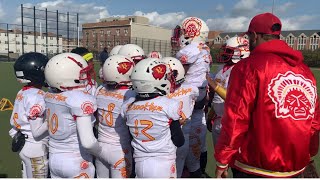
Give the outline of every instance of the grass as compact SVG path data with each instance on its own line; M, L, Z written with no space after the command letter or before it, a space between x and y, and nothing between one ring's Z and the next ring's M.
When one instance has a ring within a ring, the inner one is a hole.
M17 153L11 152L11 139L7 132L11 129L10 125L9 120L12 111L5 111L0 113L0 135L1 139L0 144L0 174L6 174L10 178L17 178L21 177L21 168L20 159ZM13 103L17 92L21 89L22 85L17 82L14 74L13 67L13 63L0 62L0 82L1 86L0 91L0 98L4 97L8 99ZM207 135L208 163L207 166L207 172L210 176L214 175L215 166L215 162L213 156L213 151L211 133L208 132ZM318 83L320 83L320 69L313 69L313 71ZM320 158L318 154L315 161L317 165L320 174ZM99 65L97 63L96 68L96 72L98 72ZM215 70L216 66L214 66L213 71Z

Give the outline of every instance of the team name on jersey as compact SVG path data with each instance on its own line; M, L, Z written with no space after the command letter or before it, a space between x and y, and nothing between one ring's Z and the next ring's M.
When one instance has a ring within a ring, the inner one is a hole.
M192 88L180 88L174 92L167 95L167 97L171 99L171 98L180 96L187 95L187 94L192 92Z
M48 93L45 95L45 98L48 98L53 99L59 101L64 101L68 98L67 97L60 94L56 94Z
M108 97L112 97L117 99L122 100L124 99L124 95L122 95L122 94L118 92L114 92L106 91L105 89L101 89L98 93L98 95L102 95Z
M20 101L25 97L21 94L23 93L18 93L16 97L16 100Z
M154 112L155 111L162 111L163 109L163 107L161 106L154 105L153 101L152 103L146 102L148 103L146 103L142 105L136 105L134 104L130 105L129 103L127 111L137 110L148 111Z

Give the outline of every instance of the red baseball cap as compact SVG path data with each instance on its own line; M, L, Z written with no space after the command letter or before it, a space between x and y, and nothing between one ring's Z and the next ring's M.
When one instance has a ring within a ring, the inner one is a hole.
M281 31L282 24L279 18L271 13L262 13L264 14L259 14L252 18L247 33L249 32L253 32L265 34L280 35ZM277 24L279 25L276 25Z

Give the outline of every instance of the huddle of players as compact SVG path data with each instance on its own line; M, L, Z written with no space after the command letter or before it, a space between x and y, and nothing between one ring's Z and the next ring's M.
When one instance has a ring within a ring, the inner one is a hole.
M79 55L74 53L63 53L55 56L49 60L43 55L39 53L28 53L21 56L16 62L14 66L16 76L19 82L27 84L17 94L10 122L13 127L9 133L14 139L15 148L22 160L23 168L23 177L37 177L46 178L50 167L51 178L93 178L96 170L97 178L129 178L134 166L136 178L162 178L181 177L185 165L192 177L201 177L204 168L200 169L200 158L207 160L205 144L206 122L204 107L206 103L208 82L219 95L226 88L206 76L210 69L211 59L209 47L205 44L209 30L204 21L195 17L188 17L182 23L180 41L181 49L177 54L177 59L172 57L161 57L160 53L154 52L150 53L148 59L144 55L144 51L139 46L132 44L117 46L110 52L110 56L104 63L100 71L100 76L103 80L103 84L99 88L94 80L93 63L85 61L92 59L92 54ZM96 140L92 128L96 122L98 126L98 137ZM50 91L45 92L41 89L47 82ZM93 156L97 158L93 166Z

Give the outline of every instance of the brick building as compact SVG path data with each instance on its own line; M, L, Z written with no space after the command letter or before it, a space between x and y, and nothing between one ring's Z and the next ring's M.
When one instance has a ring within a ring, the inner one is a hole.
M102 19L98 22L92 23L86 23L82 25L82 45L88 49L93 52L100 52L104 47L108 47L109 52L115 45L122 45L130 43L136 44L142 47L146 54L154 50L161 52L165 56L169 56L171 53L170 37L171 39L172 30L150 25L148 18L136 16L127 16L125 17L114 17Z

